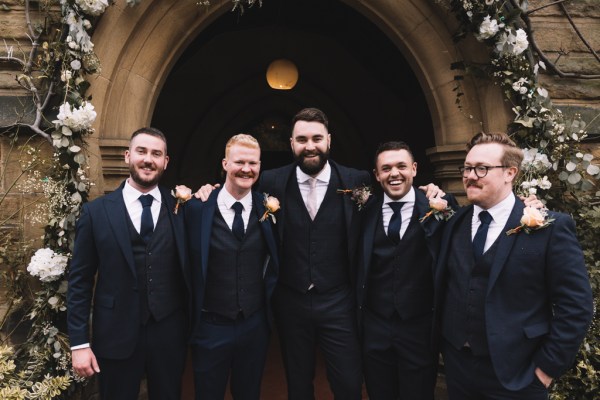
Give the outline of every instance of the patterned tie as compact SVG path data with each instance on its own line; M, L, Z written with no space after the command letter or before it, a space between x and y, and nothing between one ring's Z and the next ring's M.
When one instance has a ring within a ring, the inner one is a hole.
M232 230L234 235L238 240L242 241L245 233L244 228L244 222L242 216L243 205L239 202L235 202L231 207L235 212L235 214L232 226Z
M395 244L399 243L400 237L400 233L402 222L401 214L401 210L405 202L390 202L386 204L388 204L391 208L393 210L393 214L389 222L387 235Z
M154 224L152 216L151 207L154 199L152 195L142 195L138 198L143 207L141 218L140 235L147 244L151 240L154 228Z
M478 263L483 254L487 236L488 229L490 224L493 219L491 215L486 211L481 211L478 216L481 222L474 237L473 242L473 247L475 259Z
M310 216L311 220L315 220L314 219L317 213L317 192L316 187L317 179L312 177L308 179L310 187L307 197L307 210Z

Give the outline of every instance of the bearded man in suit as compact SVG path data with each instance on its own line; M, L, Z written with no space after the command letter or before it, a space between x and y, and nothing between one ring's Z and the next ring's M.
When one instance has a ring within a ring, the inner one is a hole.
M85 378L98 373L101 398L109 400L137 400L141 379L147 377L149 399L158 400L179 400L181 396L181 382L187 350L190 291L190 284L183 216L174 214L175 202L167 190L157 185L169 161L165 135L157 129L148 127L137 130L132 134L129 147L125 152L125 162L129 165L130 177L115 191L84 205L77 225L73 256L70 266L67 300L67 319L74 371ZM90 314L92 310L92 336L90 341Z
M576 237L574 221L566 214L548 212L546 216L526 206L513 193L513 185L523 158L522 150L504 133L478 133L467 145L468 153L461 171L465 192L472 205L461 209L447 224L444 231L435 279L435 293L443 340L442 347L449 396L451 400L508 399L547 400L548 386L571 366L592 317L592 295L581 249Z

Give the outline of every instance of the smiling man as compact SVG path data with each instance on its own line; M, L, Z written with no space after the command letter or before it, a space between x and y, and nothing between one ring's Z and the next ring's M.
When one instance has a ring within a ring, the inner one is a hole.
M402 141L382 143L376 151L374 173L384 192L382 196L369 203L364 211L365 217L359 244L357 297L358 299L365 381L369 398L373 400L394 400L398 399L433 400L438 359L436 342L433 333L433 272L444 222L431 217L421 223L420 219L430 211L429 202L424 193L413 188L413 180L417 173L417 164L408 145ZM452 206L457 206L453 197L447 196Z
M130 177L115 191L84 205L77 226L73 256L70 267L67 301L67 318L74 372L83 377L99 374L101 399L114 400L137 400L142 378L147 377L149 399L179 400L181 396L181 381L187 349L190 288L189 272L182 219L173 213L175 202L167 190L158 187L158 183L168 164L166 139L163 133L154 128L142 128L132 134L129 148L125 153L125 162L129 165ZM92 337L90 341L90 313L92 309Z
M254 137L244 134L237 134L227 142L222 167L226 174L224 187L213 192L205 203L194 198L186 204L186 229L188 236L192 271L194 299L193 328L191 341L193 358L196 400L223 400L229 379L233 400L256 400L260 399L260 386L265 362L270 329L270 312L269 301L275 285L277 274L277 252L271 218L260 219L265 214L264 195L250 190L260 174L260 146Z
M509 399L544 400L548 398L548 386L571 366L592 317L592 296L582 252L576 237L574 221L566 214L548 212L546 218L530 226L522 227L524 214L541 214L526 207L513 193L513 185L523 158L522 150L504 133L479 133L467 144L468 154L460 170L467 197L472 205L461 209L446 225L436 271L435 290L443 340L442 348L450 400Z

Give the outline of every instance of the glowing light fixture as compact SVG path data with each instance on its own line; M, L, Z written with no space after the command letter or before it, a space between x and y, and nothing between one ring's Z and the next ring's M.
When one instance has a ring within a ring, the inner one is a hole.
M267 81L270 87L277 90L290 90L296 85L299 76L297 68L294 63L286 59L279 59L272 61L267 70L266 77Z

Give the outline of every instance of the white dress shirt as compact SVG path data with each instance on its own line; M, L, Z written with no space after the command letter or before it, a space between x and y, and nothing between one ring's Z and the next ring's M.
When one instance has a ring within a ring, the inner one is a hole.
M223 187L218 194L217 201L217 205L222 216L230 229L232 229L233 222L235 215L235 210L231 208L234 203L239 201L243 205L242 216L244 224L244 232L247 229L249 218L252 208L252 194L250 190L241 200L237 200L229 193L225 187Z
M484 252L488 250L503 231L516 201L515 195L511 192L504 200L487 210L489 212L493 219L490 224L488 231L484 248ZM471 227L471 235L473 240L481 222L479 219L479 213L484 210L484 209L474 204L474 208Z
M390 202L405 202L401 210L401 220L402 220L400 232L400 237L401 239L406 231L412 217L416 198L414 190L412 186L407 194L398 200L392 200L385 192L382 207L382 217L384 230L387 234L389 224L394 212L388 204Z
M316 178L317 180L316 186L317 194L317 212L322 203L327 191L331 175L331 168L328 161ZM299 187L305 206L308 204L308 195L310 188L310 180L311 176L303 172L300 167L296 167L296 174Z
M152 195L154 199L151 207L151 211L154 225L155 227L160 213L162 199L160 190L156 187L147 193L140 192L129 184L129 179L126 180L122 193L125 205L128 213L135 229L139 234L141 227L141 218L143 207L139 200L139 196L147 194Z

